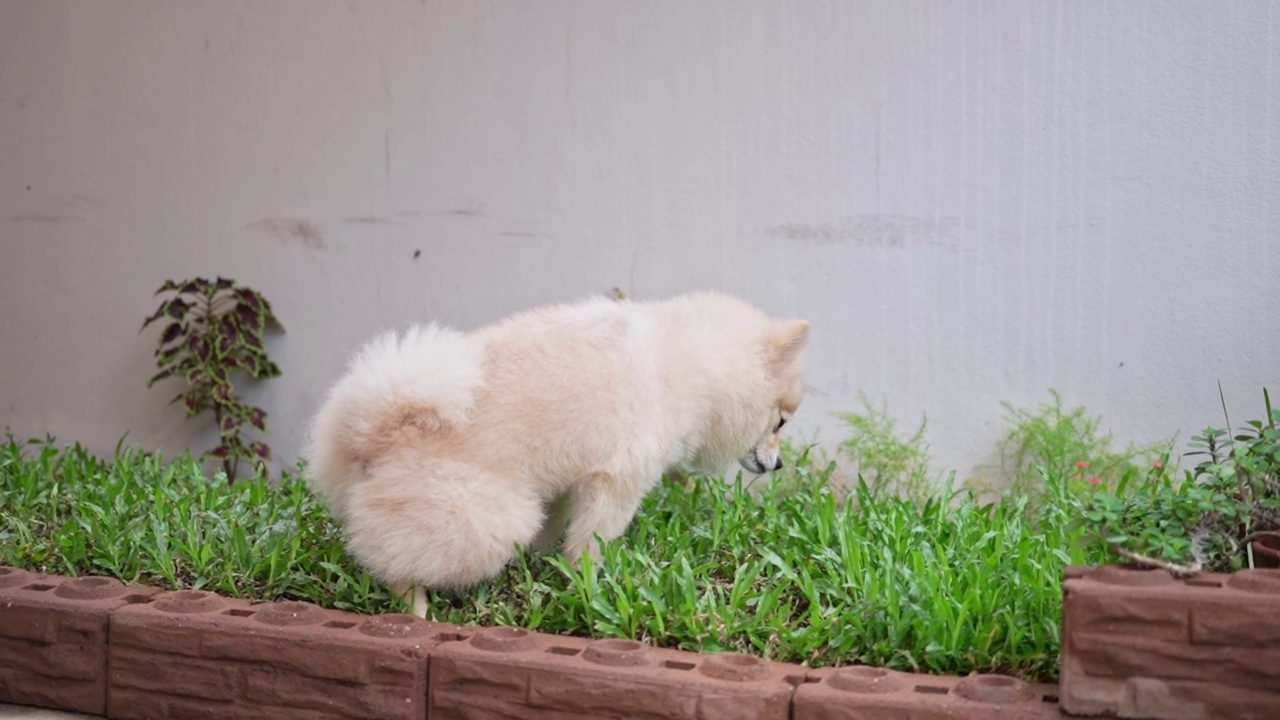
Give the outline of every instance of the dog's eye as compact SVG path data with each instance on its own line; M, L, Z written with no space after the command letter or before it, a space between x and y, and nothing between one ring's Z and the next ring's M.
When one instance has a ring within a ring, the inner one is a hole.
M780 431L787 421L787 418L781 417L779 422L774 432Z

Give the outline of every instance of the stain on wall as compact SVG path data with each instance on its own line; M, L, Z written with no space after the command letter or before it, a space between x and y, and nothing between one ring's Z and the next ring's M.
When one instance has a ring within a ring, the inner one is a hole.
M269 218L252 223L249 227L267 234L284 244L299 244L311 249L323 249L327 248L325 236L318 225L307 219L279 218Z
M80 216L68 214L44 213L28 213L9 216L5 219L10 222L21 223L52 224L79 221L84 220Z
M921 218L902 215L870 214L846 217L835 221L818 223L802 222L781 224L765 228L766 237L819 245L846 244L862 247L878 247L899 248L911 245L935 245L953 250L966 229L956 218Z
M386 218L375 216L356 216L343 219L345 223L355 225L386 225L399 224L394 221Z

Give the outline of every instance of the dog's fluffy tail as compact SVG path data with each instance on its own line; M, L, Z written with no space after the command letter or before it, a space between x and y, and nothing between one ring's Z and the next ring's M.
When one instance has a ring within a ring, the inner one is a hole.
M479 343L456 331L433 325L412 327L402 335L390 331L367 343L352 360L346 373L328 394L311 429L306 455L308 482L340 519L345 515L347 495L364 474L364 469L402 441L405 428L426 433L465 426L475 393L484 377L484 352Z
M370 469L366 478L349 492L344 526L348 550L372 576L395 590L411 585L458 590L468 588L498 576L519 547L529 544L542 526L544 514L540 500L531 487L515 487L476 465L434 457L409 449Z

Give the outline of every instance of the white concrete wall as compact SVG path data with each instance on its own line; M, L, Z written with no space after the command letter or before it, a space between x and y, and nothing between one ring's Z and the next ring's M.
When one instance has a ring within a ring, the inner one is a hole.
M708 286L739 292L777 313L808 316L815 324L809 401L797 426L830 437L832 411L854 408L859 390L884 398L904 421L928 412L939 465L965 470L991 450L1003 401L1032 405L1053 388L1101 413L1121 438L1185 436L1220 417L1216 384L1221 379L1236 419L1259 414L1264 383L1280 394L1280 2L1130 0L1053 2L673 0L669 2L224 0L2 0L0 13L0 424L23 436L49 432L106 451L121 437L174 449L193 441L194 426L165 402L176 389L145 390L154 335L136 332L164 278L224 273L264 291L289 330L270 344L286 374L252 393L270 412L277 455L295 458L305 421L357 342L381 328L434 317L467 328L529 305L620 287L641 298Z

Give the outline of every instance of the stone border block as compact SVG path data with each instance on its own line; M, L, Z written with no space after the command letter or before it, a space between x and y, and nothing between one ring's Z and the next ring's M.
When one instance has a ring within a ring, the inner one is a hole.
M146 603L159 591L155 588L126 585L113 578L91 576L72 578L33 573L9 566L0 566L0 702L28 705L92 714L104 714L107 696L106 667L109 618L115 609L137 603Z
M1058 720L1062 717L1057 700L1057 687L1049 685L1032 685L1015 678L1002 675L974 675L962 678L913 674L866 666L848 666L839 668L825 668L811 671L805 684L796 691L793 703L793 720L886 720L890 719L931 720Z
M1276 717L1280 707L1280 569L1245 570L1228 575L1207 574L1181 580L1162 570L1144 570L1121 566L1105 566L1097 568L1069 568L1064 580L1061 704L1066 711L1082 715L1106 715L1147 720L1264 719Z
M410 615L361 616L300 602L251 603L201 591L186 590L162 593L150 604L122 608L113 615L110 630L107 714L114 720L144 720L188 718L340 720L369 718L426 720L428 655L441 643L462 638L469 632L457 626L431 623Z
M481 628L468 641L443 645L434 652L431 662L430 717L434 720L498 718L646 718L650 720L788 720L793 689L805 679L806 668L735 654L700 654L657 648L633 640L598 640L546 635L510 627Z

